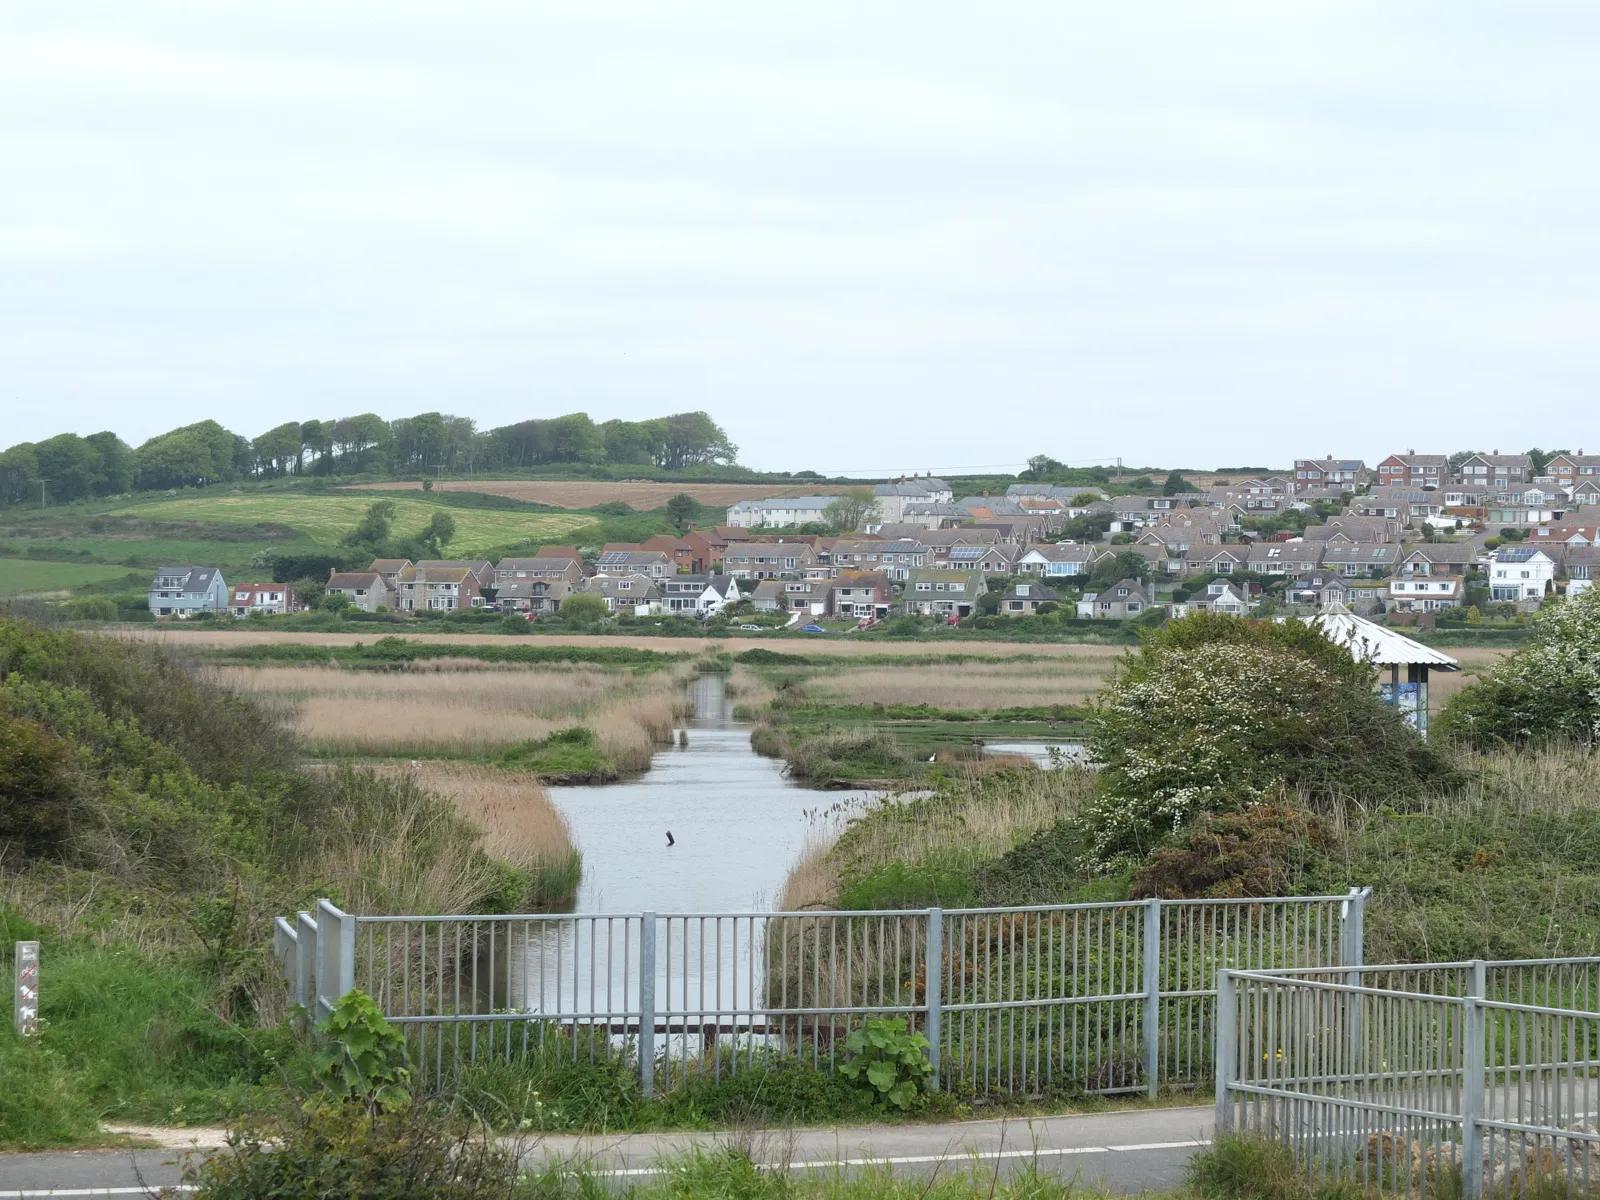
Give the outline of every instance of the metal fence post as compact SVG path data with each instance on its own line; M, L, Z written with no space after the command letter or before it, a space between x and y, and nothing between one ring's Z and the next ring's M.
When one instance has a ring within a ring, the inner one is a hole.
M318 960L318 948L319 926L308 911L300 911L297 915L297 940L295 978L296 988L296 1002L305 1011L300 1020L302 1029L309 1028L316 1015L313 1010L316 1002L316 975Z
M19 941L14 944L14 1026L17 1035L30 1036L38 1033L40 948L38 941Z
M1150 898L1145 904L1143 955L1143 967L1145 991L1143 1014L1143 1046L1147 1093L1152 1100L1157 1096L1159 1084L1160 1022L1160 978L1162 962L1161 903L1160 898Z
M1215 1036L1215 1129L1217 1133L1231 1131L1234 1124L1234 1115L1230 1089L1236 1077L1237 1065L1238 1010L1236 984L1233 973L1225 969L1218 972Z
M1464 1006L1462 1063L1463 1071L1461 1115L1462 1129L1461 1154L1462 1200L1480 1200L1483 1193L1483 1129L1481 1125L1484 1104L1486 1012L1482 1002L1485 998L1486 968L1483 960L1472 960Z
M1370 895L1370 888L1351 887L1341 912L1341 966L1364 966L1364 913L1366 901ZM1352 985L1358 984L1358 979L1350 979Z
M655 1042L656 1026L656 948L657 918L655 912L644 912L642 916L640 939L640 1004L638 1053L641 1093L648 1098L654 1095Z
M942 1027L942 994L943 956L942 943L943 909L931 908L927 915L924 966L925 996L926 1008L925 1035L929 1044L929 1062L932 1069L931 1086L936 1089L940 1086Z
M320 953L317 976L315 1018L321 1018L353 986L354 966L353 958L354 938L354 920L349 921L348 936L345 929L346 915L328 899L319 899L317 903L318 946ZM347 962L345 953L347 945L350 951Z

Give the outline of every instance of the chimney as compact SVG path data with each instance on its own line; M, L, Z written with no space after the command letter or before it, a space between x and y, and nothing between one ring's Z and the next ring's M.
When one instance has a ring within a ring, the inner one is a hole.
M1414 456L1417 452L1413 449L1408 449L1407 454L1409 456Z
M1492 456L1499 456L1500 452L1497 448L1492 451Z

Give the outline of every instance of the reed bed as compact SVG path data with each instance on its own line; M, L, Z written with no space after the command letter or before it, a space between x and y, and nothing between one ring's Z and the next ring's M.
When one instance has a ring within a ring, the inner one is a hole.
M1104 658L1081 661L1056 659L1020 666L1014 663L915 666L833 671L806 680L801 689L805 699L835 704L878 705L922 705L955 710L994 710L1080 704L1101 688L1112 664Z
M602 750L624 771L646 770L655 746L668 744L689 711L682 670L641 675L584 665L509 666L462 663L456 669L389 672L344 671L335 667L229 668L218 673L221 681L270 705L281 707L312 753L331 756L470 757L491 754L517 744L542 740L561 730L580 725L593 731Z
M461 816L482 832L480 847L486 854L530 873L534 879L533 908L563 910L571 908L581 877L581 855L573 844L570 827L564 815L555 807L538 775L449 760L427 760L404 765L392 764L383 773L405 775L424 789L448 798Z

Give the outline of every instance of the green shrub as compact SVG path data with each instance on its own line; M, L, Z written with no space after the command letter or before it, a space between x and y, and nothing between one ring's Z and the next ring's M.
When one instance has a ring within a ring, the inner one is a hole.
M5 1083L0 1089L0 1147L27 1150L87 1140L99 1132L98 1114L62 1054L55 1049L47 1031L35 1037L22 1038L8 1030L0 1031L0 1077Z
M363 991L357 988L340 998L315 1028L324 1040L313 1061L319 1080L342 1100L355 1099L394 1106L409 1101L410 1075L405 1035L385 1019L375 1002Z
M1138 860L1203 813L1303 798L1318 804L1340 796L1382 797L1436 788L1454 779L1450 764L1376 697L1374 670L1300 622L1252 622L1228 616L1201 614L1168 623L1127 656L1096 704L1088 755L1102 766L1086 826L1093 840L1093 865L1102 869Z
M880 1101L908 1111L919 1099L934 1070L927 1059L928 1041L919 1033L908 1033L905 1018L895 1017L869 1020L848 1035L845 1048L851 1057L838 1067L839 1074L871 1092Z
M1334 843L1328 824L1306 810L1290 806L1254 805L1234 813L1202 814L1178 844L1158 848L1133 876L1129 895L1133 899L1224 898L1270 897L1292 894L1310 859L1326 853Z
M474 1133L441 1108L426 1104L385 1106L329 1102L290 1107L277 1118L247 1123L231 1131L226 1148L189 1162L182 1178L200 1200L266 1200L270 1197L339 1197L343 1200L504 1200L526 1195L515 1151Z
M1600 742L1600 588L1590 587L1577 597L1556 602L1535 615L1531 642L1509 655L1477 681L1451 697L1434 729L1439 736L1458 739L1479 748L1563 739L1591 745Z

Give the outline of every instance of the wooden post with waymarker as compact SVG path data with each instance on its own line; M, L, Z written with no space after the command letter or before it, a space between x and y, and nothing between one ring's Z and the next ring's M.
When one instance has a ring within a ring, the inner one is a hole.
M16 1033L25 1037L38 1033L39 991L39 943L35 941L18 941L14 947L15 985L14 1000L14 1020Z

